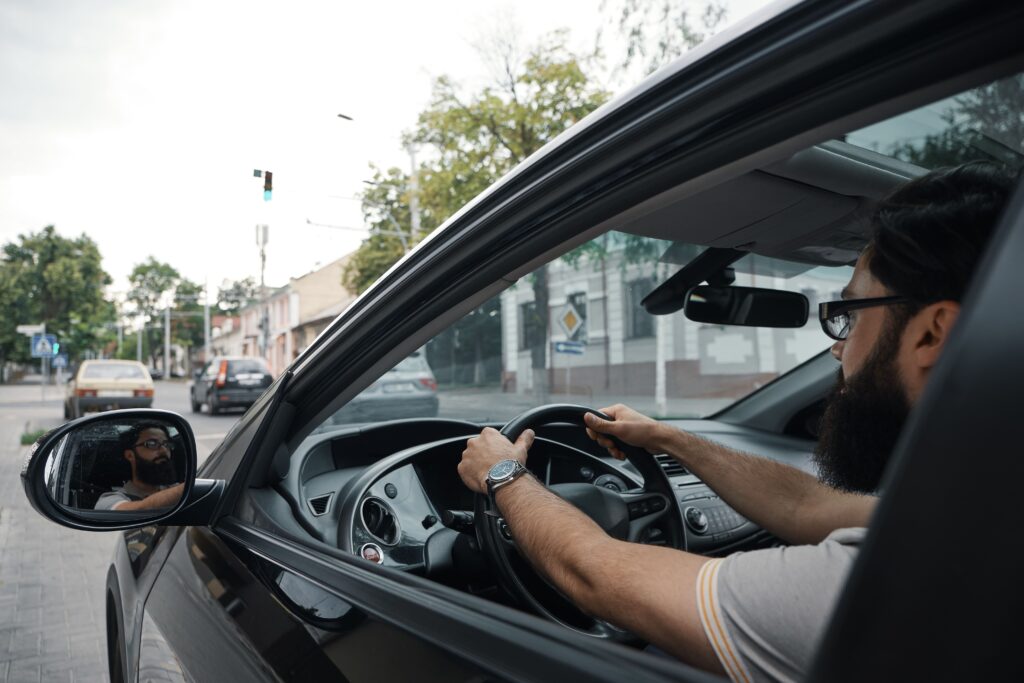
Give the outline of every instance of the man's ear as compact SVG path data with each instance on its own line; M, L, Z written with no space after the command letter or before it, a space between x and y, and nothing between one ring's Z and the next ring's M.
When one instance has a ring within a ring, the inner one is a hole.
M130 449L125 449L123 452L123 457L130 463L134 465L135 453Z
M908 324L908 330L911 334L912 348L912 356L919 368L926 371L931 369L937 362L960 313L960 306L957 302L949 300L930 304L917 313Z

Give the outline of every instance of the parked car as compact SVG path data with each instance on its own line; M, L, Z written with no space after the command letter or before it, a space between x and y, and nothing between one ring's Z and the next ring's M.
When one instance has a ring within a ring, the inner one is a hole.
M209 414L214 415L228 408L249 408L272 383L273 377L265 361L257 357L215 357L201 369L196 371L190 390L191 410L197 414L205 404Z
M88 360L81 363L67 382L64 403L64 419L80 418L84 413L121 408L148 408L153 404L154 388L152 379L145 366L136 361L118 360Z
M863 208L927 168L899 155L905 140L947 143L952 154L1020 159L1021 137L991 136L1024 120L1019 96L982 127L925 108L941 99L946 112L996 82L1018 95L1024 56L1022 3L919 0L907 2L788 2L683 57L560 136L450 219L341 314L259 398L198 470L194 440L185 419L165 411L94 416L56 431L38 446L22 477L35 509L68 528L125 531L106 579L105 598L111 680L134 681L147 669L185 680L310 680L715 681L572 609L521 561L506 573L515 551L495 534L500 524L462 484L456 470L466 438L585 387L597 402L610 393L645 399L672 424L733 447L807 467L815 443L814 426L837 370L820 329L779 330L690 324L678 317L648 319L641 304L655 277L673 274L703 249L740 248L750 257L734 264L736 281L830 294L841 287L864 240ZM1024 287L1024 196L1018 188L972 287L962 318L899 444L870 530L807 679L817 681L1000 680L1019 670L1017 613L1022 602L1019 489L1024 477L1019 394L1024 382L1024 319L1015 303ZM546 484L591 484L667 503L642 514L638 539L715 556L782 543L733 511L693 474L647 455L623 465L592 445L580 426L558 412L555 424L542 424L527 466ZM64 505L63 487L75 487L75 449L60 447L86 425L149 415L165 421L183 436L185 495L172 509L115 518ZM418 349L439 358L467 357L474 386L447 393L438 418L385 419L321 430L322 424ZM494 382L484 350L497 349L502 375ZM228 379L227 365L217 360L210 377ZM571 337L586 317L586 340Z
M417 351L396 365L345 405L323 424L323 429L338 424L377 422L384 420L420 417L437 417L439 409L438 384L423 352Z
M161 380L163 379L163 373L162 369L152 366L151 365L148 369L149 374L154 381Z

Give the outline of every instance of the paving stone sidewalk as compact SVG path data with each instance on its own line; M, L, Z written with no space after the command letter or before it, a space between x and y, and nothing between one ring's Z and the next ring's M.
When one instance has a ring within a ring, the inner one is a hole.
M104 586L106 572L119 534L78 532L55 525L32 510L23 492L19 472L27 450L18 443L24 420L10 414L0 414L0 682L88 682L108 681L106 652Z

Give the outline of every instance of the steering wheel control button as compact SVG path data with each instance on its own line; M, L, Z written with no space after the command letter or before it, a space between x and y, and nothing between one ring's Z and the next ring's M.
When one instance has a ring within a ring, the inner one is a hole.
M687 524L694 532L701 534L709 530L709 522L707 517L701 509L696 507L690 506L685 509L684 513L684 517Z
M384 488L384 491L387 497L392 499L396 498L398 494L398 490L396 486L391 483L387 483Z
M379 565L383 563L384 556L381 548L377 545L373 543L366 543L360 549L359 554L364 559Z
M590 481L594 476L594 471L589 467L584 466L580 468L580 475L582 479L586 481Z

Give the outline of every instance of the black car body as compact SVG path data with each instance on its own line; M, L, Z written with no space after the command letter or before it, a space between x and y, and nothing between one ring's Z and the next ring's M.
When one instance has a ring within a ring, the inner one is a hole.
M694 52L576 126L479 197L394 267L335 321L255 403L201 467L184 503L162 516L121 523L61 511L37 489L31 464L26 481L33 503L52 518L79 528L128 528L107 578L108 643L113 680L136 680L157 669L191 680L483 680L704 681L714 677L556 619L539 619L503 593L471 536L443 533L433 512L474 505L453 472L463 443L491 420L421 419L390 421L317 432L316 428L437 332L539 265L608 229L660 211L665 230L700 233L704 244L790 252L826 237L836 249L862 246L863 236L832 229L828 206L869 201L917 171L828 141L856 128L1024 69L1020 4L930 0L918 2L808 2L782 7ZM1016 398L1024 381L1024 318L1009 304L1024 288L1024 200L1017 192L971 292L970 312L905 433L874 524L808 677L814 681L1001 679L1014 669L1022 555L1012 551L1022 518L1015 502L1023 472ZM805 425L831 385L836 365L823 353L746 398L704 419L674 419L675 425L739 448L805 466L815 441ZM536 458L556 470L560 458L581 458L605 475L630 483L637 475L594 450L579 428L557 423L537 430L547 445ZM799 191L813 222L729 225L721 213L772 199L771 186ZM713 535L685 531L689 549L715 555L776 543L764 532L741 520ZM670 471L668 480L684 504L722 511L723 502L687 472ZM670 207L718 188L727 191L710 204L690 203L692 221ZM383 567L366 560L366 545L383 548ZM998 561L982 561L983 549L999 553Z
M191 410L198 413L204 405L211 415L233 408L249 408L272 383L273 377L265 361L256 357L226 357L215 357L201 369L196 371L190 390Z

